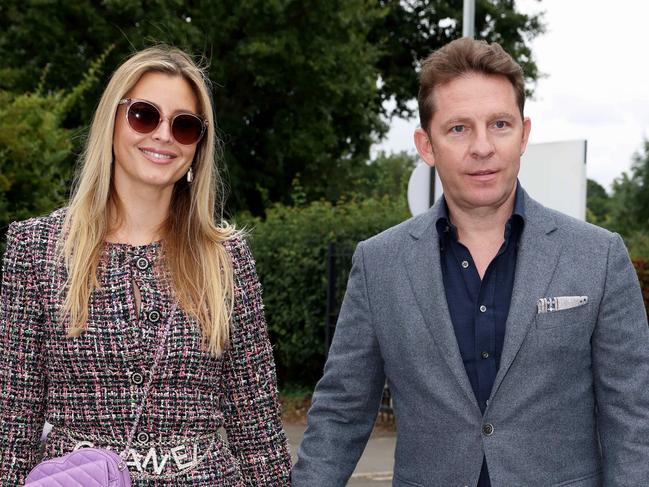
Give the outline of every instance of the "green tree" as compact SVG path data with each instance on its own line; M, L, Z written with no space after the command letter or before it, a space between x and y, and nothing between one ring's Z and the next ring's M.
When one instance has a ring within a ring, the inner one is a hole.
M404 152L388 154L380 151L373 160L359 167L348 184L346 195L360 197L379 198L385 196L403 200L405 205L408 182L411 174L418 160L417 156Z
M588 222L602 226L606 226L607 219L609 218L610 206L610 197L603 186L591 179L587 179L587 220Z
M7 225L14 220L19 220L46 213L61 205L67 197L73 170L72 139L80 137L80 133L63 127L63 121L69 111L76 105L96 79L109 48L105 53L93 62L80 83L71 90L44 93L40 87L34 93L16 94L0 89L0 241L4 241Z
M380 101L394 100L396 104L394 109L385 112L386 116L396 115L407 117L414 115L413 106L407 103L414 98L418 90L417 72L419 61L436 49L461 36L463 8L462 2L446 0L380 0L386 14L375 25L370 35L370 40L382 48L378 64L382 83L379 92ZM514 0L476 0L475 25L476 38L499 43L521 64L527 81L531 83L537 80L539 73L530 48L530 40L544 32L543 15L527 15L518 11Z
M103 82L94 87L79 106L67 114L63 126L70 128L87 125L108 75L131 51L162 41L210 58L209 73L214 83L213 93L229 171L233 210L247 208L260 215L270 202L290 203L292 181L298 173L308 201L324 198L335 202L369 158L370 145L386 132L386 115L410 113L406 103L416 95L416 61L449 40L459 36L461 3L449 0L398 1L394 0L224 0L220 1L140 0L71 0L64 2L36 0L4 0L0 5L0 88L17 93L31 91L44 66L50 65L44 89L55 91L77 85L90 62L114 42L116 47L107 60ZM476 11L476 31L480 37L501 42L523 64L528 79L534 80L538 74L529 49L529 41L542 31L541 19L520 14L511 0L478 0ZM388 112L384 101L394 98L397 108Z
M610 228L626 237L630 237L635 234L642 233L649 233L649 140L644 140L640 151L634 154L630 170L614 180L612 187Z
M630 236L624 239L626 244L631 258L645 262L647 262L647 267L649 270L649 231L645 230L646 231L639 231L635 232ZM647 305L649 314L649 300L646 300ZM645 279L649 285L649 275ZM647 288L648 292L649 288Z

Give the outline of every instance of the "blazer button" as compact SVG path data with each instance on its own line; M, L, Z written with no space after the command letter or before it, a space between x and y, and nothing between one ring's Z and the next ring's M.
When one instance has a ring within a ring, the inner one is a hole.
M493 424L487 423L483 425L482 430L482 431L485 436L490 436L493 434L494 430Z
M149 265L149 261L144 257L139 257L136 261L136 267L140 270L144 271L144 270L148 269Z
M141 443L148 443L149 441L149 435L145 432L141 432L137 434L137 441Z
M141 385L143 382L143 377L141 373L136 372L131 375L131 382L136 385Z
M148 316L148 320L152 323L156 323L159 321L160 317L160 313L156 310L153 310L149 312Z

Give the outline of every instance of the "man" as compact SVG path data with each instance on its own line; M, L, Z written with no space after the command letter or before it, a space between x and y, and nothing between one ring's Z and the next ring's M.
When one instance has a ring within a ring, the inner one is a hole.
M517 182L521 154L525 149L531 126L524 114L524 83L521 69L499 45L462 38L433 53L423 63L420 77L419 106L421 126L414 134L419 155L439 173L445 195L427 212L359 244L324 375L316 389L306 431L292 476L294 487L345 486L372 430L386 377L393 397L397 428L393 486L501 486L505 487L568 486L649 486L649 329L637 279L620 236L547 209L529 197Z

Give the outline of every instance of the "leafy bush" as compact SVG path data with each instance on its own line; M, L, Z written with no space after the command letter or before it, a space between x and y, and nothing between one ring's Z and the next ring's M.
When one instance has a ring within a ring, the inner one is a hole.
M287 206L278 204L268 209L265 221L246 215L238 215L237 224L254 228L250 240L261 281L264 286L264 300L269 329L275 349L279 377L283 387L292 384L312 385L321 377L325 356L325 333L327 286L327 252L329 242L335 242L343 255L342 274L338 279L337 303L342 296L349 268L351 253L358 242L402 221L409 216L404 198L384 197L342 201L335 206L327 202L314 202L304 206Z
M61 127L62 114L60 108L64 96L61 92L47 95L33 94L14 95L0 90L0 226L4 227L13 220L23 219L50 211L64 201L68 182L71 172L71 151L70 130Z
M639 278L641 288L648 317L649 317L649 260L641 259L634 259L633 263Z
M44 93L39 89L33 93L16 94L0 90L0 241L4 241L4 235L9 222L47 213L65 202L74 164L73 139L80 131L64 128L64 120L71 107L78 102L86 91L96 80L99 67L103 62L105 54L95 61L80 84L68 91L59 91Z
M630 255L632 259L641 259L649 262L649 232L634 232L629 236L624 238L626 244Z

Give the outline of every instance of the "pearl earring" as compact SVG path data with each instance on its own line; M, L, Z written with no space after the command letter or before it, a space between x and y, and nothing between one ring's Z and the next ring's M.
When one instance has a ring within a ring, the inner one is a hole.
M188 183L192 183L192 182L194 178L193 171L192 167L191 166L186 174L186 178Z

